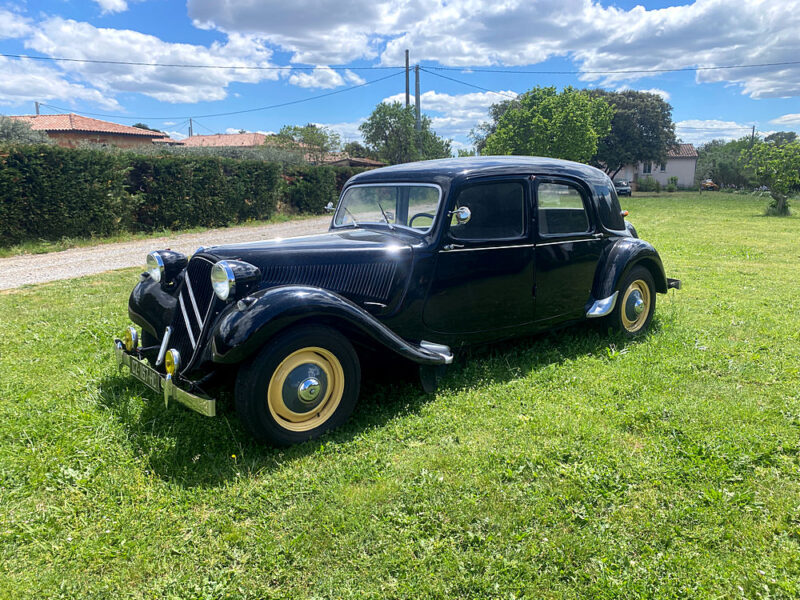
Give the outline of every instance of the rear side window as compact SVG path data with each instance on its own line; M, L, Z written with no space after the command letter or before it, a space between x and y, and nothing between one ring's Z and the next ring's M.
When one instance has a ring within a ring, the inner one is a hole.
M608 229L621 231L625 230L624 218L621 213L621 209L617 195L613 185L610 183L606 184L595 186L595 192L598 197L598 206L600 218L603 225Z
M568 184L541 182L537 188L537 217L539 233L545 235L584 233L589 231L589 221L582 195L578 189Z
M521 237L524 233L524 191L522 182L496 182L476 184L462 190L457 197L456 207L469 207L472 216L467 223L458 224L453 216L450 231L451 238L465 240L495 240Z

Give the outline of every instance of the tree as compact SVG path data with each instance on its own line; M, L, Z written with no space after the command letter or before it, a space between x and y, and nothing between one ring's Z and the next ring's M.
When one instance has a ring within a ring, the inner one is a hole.
M462 148L457 150L457 156L460 157L469 157L476 156L477 152L475 148Z
M765 142L770 143L777 145L782 145L793 142L797 141L798 138L797 133L790 131L781 131L770 134L763 139Z
M555 87L537 87L523 94L509 105L500 117L493 131L485 138L484 153L491 154L545 156L587 162L595 155L598 140L608 134L613 113L611 107L602 99L592 97L585 92L568 87L559 93Z
M497 125L502 117L509 108L514 107L519 107L519 103L517 99L509 99L490 105L489 112L490 121L481 123L470 131L470 137L473 141L477 152L483 152L488 137L496 131Z
M341 143L339 134L327 128L308 123L304 126L283 126L275 138L278 145L288 149L300 149L310 162L317 164L323 163L325 159L330 153L338 151Z
M45 132L33 130L30 123L22 120L0 116L0 143L5 142L25 144L48 144L52 142Z
M622 167L628 164L636 164L640 162L650 162L662 164L666 161L668 149L676 143L675 130L671 115L672 107L657 94L630 90L619 92L615 92L598 89L586 92L592 97L602 99L614 109L610 132L598 140L597 152L591 162L597 166L604 169L613 179Z
M136 123L132 126L134 127L151 131L160 132L158 133L163 133L162 131L151 127L143 123Z
M713 140L704 144L697 149L698 157L696 168L696 181L700 182L706 179L711 179L721 187L753 188L758 184L753 169L747 166L747 158L752 147L761 143L757 139L754 143L748 135L737 140Z
M772 200L767 210L768 215L789 216L789 195L800 190L800 142L790 142L781 146L765 143L756 145L753 149L748 164L755 169L756 175L763 184L768 186Z
M356 141L346 143L342 150L348 155L353 158L375 158L373 153L363 145Z
M391 164L396 164L420 160L451 157L451 140L439 137L431 128L431 121L426 115L421 115L421 131L415 131L415 112L413 106L406 107L398 102L390 104L382 103L377 106L367 120L359 128L363 135L367 148L381 159Z

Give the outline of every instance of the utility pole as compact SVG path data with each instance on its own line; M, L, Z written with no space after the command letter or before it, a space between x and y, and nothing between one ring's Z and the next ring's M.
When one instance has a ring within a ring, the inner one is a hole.
M35 101L35 112L37 116L40 115L40 103L37 101Z
M415 128L417 131L421 131L421 123L420 100L420 90L419 67L418 63L415 67L415 109L416 121Z
M755 125L752 126L751 141L751 146L752 146L754 142L755 130Z
M193 127L192 118L189 118L189 137L192 137L193 135Z
M410 104L410 96L409 57L409 51L407 48L405 51L405 105L407 108Z

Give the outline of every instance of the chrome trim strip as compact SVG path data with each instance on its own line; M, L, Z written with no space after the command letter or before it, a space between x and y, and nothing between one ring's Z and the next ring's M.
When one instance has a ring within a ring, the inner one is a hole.
M586 318L598 318L606 316L612 312L615 307L619 292L615 291L613 295L606 298L595 301L586 313Z
M517 245L501 246L486 247L464 248L443 248L440 252L462 252L469 251L490 250L503 249L526 248L531 248L536 246L533 244L521 244Z
M179 293L179 302L180 306L185 322L187 330L193 349L196 349L196 344L192 330L192 326L187 313L182 293Z
M172 331L172 327L167 325L164 335L159 351L155 365L158 366L162 364L167 350Z
M190 280L187 273L187 275L185 278L186 285L189 297L196 317L198 322L199 326L202 330L203 322L193 291Z
M419 343L420 347L444 358L444 364L452 364L453 360L453 355L449 346L423 340Z
M539 247L559 244L574 243L592 241L596 241L601 238L584 238L586 239L565 240L535 244Z

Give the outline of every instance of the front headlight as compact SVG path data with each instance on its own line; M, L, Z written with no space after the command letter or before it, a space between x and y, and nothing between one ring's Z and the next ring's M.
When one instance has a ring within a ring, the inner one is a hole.
M146 271L155 282L171 283L176 276L188 265L188 259L184 254L169 250L157 250L149 253L146 258L146 263L145 267Z
M235 299L237 295L240 297L248 293L257 285L261 278L261 271L255 266L247 262L236 260L223 260L216 263L212 268L210 275L212 287L217 297L224 301L230 299Z
M236 282L234 273L227 261L218 261L212 268L210 276L213 290L218 297L223 301L234 295Z

